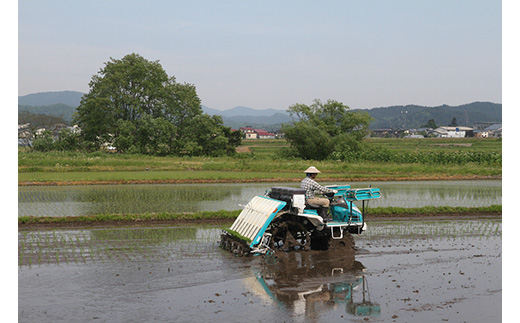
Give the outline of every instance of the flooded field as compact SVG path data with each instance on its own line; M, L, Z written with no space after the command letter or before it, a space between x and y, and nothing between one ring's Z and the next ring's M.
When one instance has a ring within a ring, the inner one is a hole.
M18 322L83 322L88 321L111 322L141 322L152 321L185 322L215 321L224 322L493 322L501 322L502 272L502 223L500 219L477 219L479 220L375 222L369 223L369 230L362 235L355 236L356 252L311 251L307 252L279 253L274 257L235 257L218 247L220 227L165 227L20 231L18 237Z
M105 214L133 214L137 213L186 212L230 210L239 210L255 195L262 195L273 186L288 186L297 187L300 183L269 183L249 184L220 184L132 185L50 186L18 187L18 216L71 216ZM381 188L381 198L370 202L370 207L421 207L425 206L478 207L502 204L502 180L491 180L487 181L439 181L351 183L352 188L361 188L370 185Z

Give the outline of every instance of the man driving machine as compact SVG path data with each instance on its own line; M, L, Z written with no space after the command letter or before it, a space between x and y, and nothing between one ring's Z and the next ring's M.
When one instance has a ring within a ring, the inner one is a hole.
M322 173L315 167L311 166L305 170L306 176L301 182L301 188L306 190L306 203L311 204L318 205L323 208L322 212L322 216L328 214L328 210L330 205L330 200L326 198L320 197L316 197L316 194L337 193L337 190L330 189L319 184L315 180L318 173Z

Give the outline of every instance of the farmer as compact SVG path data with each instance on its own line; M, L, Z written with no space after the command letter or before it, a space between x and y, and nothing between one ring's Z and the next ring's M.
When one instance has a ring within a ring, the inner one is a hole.
M306 176L301 182L301 188L306 189L306 203L318 205L324 208L323 214L327 214L330 203L329 199L315 196L317 194L333 193L337 193L339 191L330 189L319 184L315 180L318 173L322 173L315 167L311 165L306 171L305 169Z

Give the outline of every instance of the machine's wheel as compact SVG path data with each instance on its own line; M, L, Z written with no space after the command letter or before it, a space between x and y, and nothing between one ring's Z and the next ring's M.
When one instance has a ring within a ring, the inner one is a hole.
M227 234L222 234L221 236L220 247L225 250L229 251L238 257L249 256L250 254L250 250L251 250L248 245L241 241L239 241Z
M332 237L329 239L328 250L332 250L345 249L353 250L355 245L355 242L353 237L346 229L343 233L343 238L341 239L333 239Z
M290 220L288 221L281 221L272 225L270 232L272 235L269 247L274 250L289 251L306 251L310 249L310 233L301 222Z

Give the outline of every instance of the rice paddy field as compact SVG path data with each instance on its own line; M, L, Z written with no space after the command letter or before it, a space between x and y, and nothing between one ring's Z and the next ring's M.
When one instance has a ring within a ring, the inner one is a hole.
M230 211L239 210L252 198L257 195L263 195L274 186L290 186L297 187L299 183L248 183L232 184L223 183L219 184L178 184L114 185L56 186L23 186L18 188L18 217L59 217L86 216L104 214L140 214L197 212L226 210ZM443 181L381 182L351 183L352 188L361 188L370 186L381 188L382 197L366 205L369 209L396 207L403 208L438 207L461 207L470 208L502 205L502 181L485 180L487 181Z
M21 231L18 235L18 322L125 321L160 321L183 322L205 321L340 322L501 322L502 223L499 218L444 221L372 221L364 234L355 237L356 252L311 251L278 254L274 257L236 257L218 247L220 227L92 228L88 229Z
M209 321L240 322L500 322L502 318L502 189L501 140L403 140L371 139L367 143L382 154L366 153L363 160L311 162L323 172L318 179L323 185L341 182L359 188L370 185L381 188L382 198L370 202L367 218L368 230L355 236L356 252L319 251L279 253L272 257L237 257L219 248L220 232L231 225L235 215L254 195L261 195L272 186L297 186L309 161L280 157L279 152L288 146L285 141L243 141L242 153L232 158L183 158L97 153L32 153L20 150L18 162L18 214L19 224L17 249L18 293L18 322L146 322L150 321L189 322ZM225 213L222 224L192 225L169 220L156 224L62 226L56 223L44 227L19 225L25 219L135 216L135 223L147 216L166 214L200 215L205 212ZM410 209L478 208L500 210L491 214L425 217L423 213L401 219L375 216L378 211L400 207ZM434 162L425 162L425 153L438 159Z

